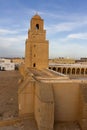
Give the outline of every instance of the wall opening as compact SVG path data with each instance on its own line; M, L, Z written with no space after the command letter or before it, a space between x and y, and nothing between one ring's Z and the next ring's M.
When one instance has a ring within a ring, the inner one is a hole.
M35 53L34 56L35 57L36 57Z
M75 68L72 69L72 74L75 74Z
M84 68L81 69L81 74L84 74Z
M2 67L2 71L5 71L5 67Z
M68 68L67 70L67 74L71 74L71 68Z
M80 68L77 68L76 73L76 74L80 74Z
M34 62L33 67L36 67L36 63L35 64Z
M63 68L63 72L61 73L66 74L66 68Z
M39 24L36 24L36 30L39 30Z
M58 68L58 72L62 73L61 72L61 68Z
M53 70L56 71L56 69L57 68L53 67Z

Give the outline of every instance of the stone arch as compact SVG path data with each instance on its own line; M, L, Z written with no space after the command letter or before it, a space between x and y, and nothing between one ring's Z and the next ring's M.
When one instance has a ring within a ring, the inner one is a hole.
M66 74L66 68L63 68L62 73L65 74Z
M77 75L80 74L80 68L77 68L76 73Z
M61 68L60 66L57 70L57 71L61 73Z
M56 67L53 67L53 70L56 71Z
M81 74L84 74L84 68L81 68Z
M72 74L75 74L75 68L72 68Z
M85 70L85 74L87 74L87 67Z
M67 70L67 74L70 74L71 72L71 68L68 68Z

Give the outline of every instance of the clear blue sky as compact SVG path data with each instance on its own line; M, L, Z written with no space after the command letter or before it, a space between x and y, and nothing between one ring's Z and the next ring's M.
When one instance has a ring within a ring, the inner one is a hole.
M0 0L0 57L7 56L11 57L12 56L24 56L25 45L25 41L27 37L27 33L30 25L30 20L35 13L38 12L38 13L44 20L45 24L45 28L47 31L47 40L49 40L49 46L50 46L49 50L49 54L50 58L57 57L71 57L76 58L83 57L87 57L87 0Z

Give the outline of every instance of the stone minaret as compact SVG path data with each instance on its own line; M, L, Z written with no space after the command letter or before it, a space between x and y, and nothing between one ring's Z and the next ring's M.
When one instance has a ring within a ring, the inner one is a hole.
M39 69L48 68L48 48L49 48L48 46L49 44L47 40L46 39L46 30L44 30L44 22L39 15L36 14L31 20L30 24L30 28L28 32L28 39L26 41L25 57L25 68L35 68Z

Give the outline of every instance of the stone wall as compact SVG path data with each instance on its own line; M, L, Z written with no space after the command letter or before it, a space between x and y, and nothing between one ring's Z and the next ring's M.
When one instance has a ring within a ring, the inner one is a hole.
M84 83L81 84L81 81L77 80L71 80L67 79L63 80L62 79L55 81L52 80L51 82L47 80L46 81L37 79L32 75L29 73L24 80L20 84L18 94L19 110L19 114L20 116L31 115L35 118L39 130L53 130L54 123L61 122L79 122L80 126L81 126L82 130L87 130L87 88L87 84L84 85Z
M62 121L74 121L78 120L79 108L79 83L75 83L70 81L61 81L58 83L53 83L54 99L55 107L54 111L55 111L54 115L55 114L54 116L55 122Z
M40 83L37 82L35 90L35 119L36 119L39 130L53 130L54 122L54 104L53 93L52 86L50 84Z
M31 81L33 80L29 78L31 77L27 77L20 85L19 92L18 90L18 95L19 109L19 114L20 116L32 114L34 113L34 81Z
M87 130L87 84L84 84L84 83L80 85L80 107L79 111L80 109L79 113L80 111L79 118L79 123L82 129L83 130Z

